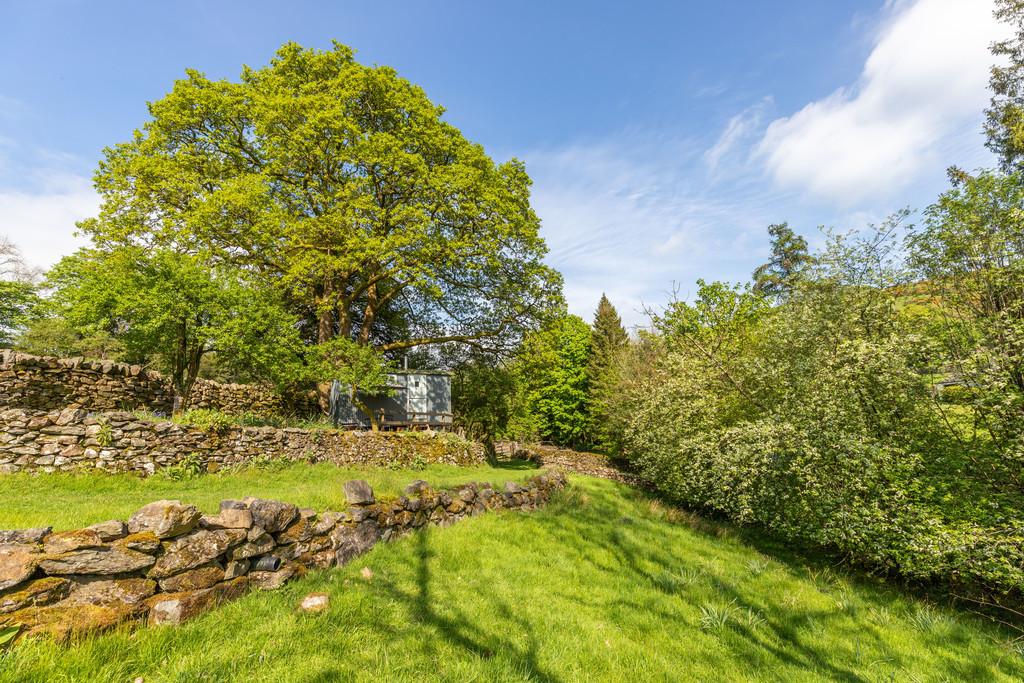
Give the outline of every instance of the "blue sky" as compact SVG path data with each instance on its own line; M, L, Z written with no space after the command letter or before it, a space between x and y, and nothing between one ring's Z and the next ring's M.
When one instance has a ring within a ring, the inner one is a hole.
M815 242L818 224L857 229L901 207L924 208L945 186L944 168L953 163L969 168L991 164L980 131L991 42L1004 32L991 18L991 0L725 0L718 2L404 2L137 2L0 0L0 231L18 243L31 261L44 267L75 248L74 221L95 213L97 201L88 181L103 147L126 139L146 120L145 102L161 97L188 67L215 77L236 78L242 65L260 66L286 40L324 49L334 38L355 48L360 61L391 65L448 109L447 118L497 158L522 157L535 181L534 199L551 251L549 261L564 273L570 309L588 318L604 290L629 323L641 323L643 306L663 303L674 287L686 297L697 278L742 280L767 256L766 225L783 220Z

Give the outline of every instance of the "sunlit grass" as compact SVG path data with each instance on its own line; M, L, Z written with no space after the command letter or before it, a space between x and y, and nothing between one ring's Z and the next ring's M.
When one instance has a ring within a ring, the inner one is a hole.
M119 631L65 648L42 642L26 642L0 663L0 681L168 681L748 681L1014 681L1024 679L1024 659L1007 632L977 618L923 603L891 588L807 563L742 539L730 530L669 509L628 488L605 481L574 477L574 488L542 512L486 514L445 529L432 529L377 548L345 568L313 573L277 592L253 594L179 627ZM311 590L330 593L331 607L321 615L300 615L295 606ZM362 578L363 566L372 569L372 578Z
M345 508L342 482L352 479L366 479L379 495L397 495L414 479L423 479L437 487L447 487L470 481L501 483L508 480L520 480L537 473L531 464L516 462L499 467L460 467L444 465L431 465L421 469L396 469L341 467L324 463L314 465L295 463L276 468L250 468L176 481L158 475L144 479L133 475L87 474L22 474L0 475L0 530L52 525L57 530L79 527L111 519L125 519L141 506L159 499L179 499L206 512L216 512L222 499L252 496L278 499L319 510Z

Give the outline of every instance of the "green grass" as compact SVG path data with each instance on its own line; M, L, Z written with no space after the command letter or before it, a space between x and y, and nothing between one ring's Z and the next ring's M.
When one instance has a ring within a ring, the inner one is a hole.
M521 480L536 474L532 464L514 461L499 467L460 467L444 465L431 465L421 469L397 469L341 467L330 464L296 463L270 469L254 467L177 481L159 475L144 479L133 475L87 474L16 474L0 476L0 530L52 525L56 530L75 528L112 519L125 519L145 504L161 499L178 499L197 506L205 512L217 512L220 500L250 496L278 499L318 510L346 508L342 483L351 479L366 479L378 495L398 495L407 484L416 479L423 479L436 487L447 487L471 481L499 483L509 480Z
M1024 659L1009 633L979 619L920 602L886 586L847 576L743 540L730 531L668 509L630 488L604 481L574 476L574 487L542 512L486 514L445 529L431 529L377 548L343 568L313 573L277 592L249 595L182 626L118 631L65 648L44 642L24 642L0 661L0 681L160 681L328 682L337 681L1007 681L1024 680ZM331 607L320 616L297 613L297 602L311 590L330 593Z

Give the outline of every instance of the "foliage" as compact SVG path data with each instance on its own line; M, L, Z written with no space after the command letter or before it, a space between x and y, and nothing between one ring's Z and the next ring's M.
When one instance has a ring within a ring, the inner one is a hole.
M31 283L14 281L0 280L0 347L9 346L18 330L27 324L31 319L33 310L38 304L39 300L36 294L35 288Z
M471 359L457 367L452 377L452 404L456 428L460 429L468 438L493 442L507 436L513 438L524 436L513 431L517 422L521 424L525 418L525 408L521 388L513 371L499 359L480 355Z
M14 626L0 626L0 652L7 649L12 645L22 629L21 625L16 625Z
M796 281L810 262L807 242L803 237L796 234L788 227L788 223L768 225L768 230L771 240L771 256L769 261L755 269L752 276L754 291L770 298L782 299L790 292Z
M911 261L927 284L945 332L940 338L946 358L956 375L977 391L979 416L997 447L1006 452L1024 433L1024 260L1024 184L1020 175L982 172L975 176L955 171L951 173L952 185L927 211L925 223L909 238Z
M10 345L16 332L32 320L34 311L40 302L34 281L33 274L25 263L20 252L15 245L0 235L0 348Z
M128 141L107 149L94 180L103 201L99 217L80 226L100 247L133 245L207 254L218 267L239 269L276 291L302 323L306 343L327 343L339 337L388 355L426 344L469 343L508 350L560 300L561 278L541 261L547 249L538 233L539 221L528 203L530 180L518 159L498 165L442 117L443 109L390 68L359 65L349 48L337 43L324 53L287 42L264 69L244 68L239 81L211 80L195 70L175 83L169 95L149 105L151 119Z
M1019 681L1024 675L1024 659L1013 648L1011 631L943 606L929 607L898 590L836 570L823 572L824 562L776 549L756 537L743 541L731 527L688 520L639 493L610 482L578 477L560 501L529 514L480 515L445 529L427 529L379 546L345 567L313 572L277 591L257 591L175 628L120 629L70 645L25 640L0 665L0 681L24 683L63 680L118 681L204 680L297 682L314 680L559 681L744 681L769 679L795 682L833 680ZM340 481L318 466L300 488L292 485L293 472L253 474L246 480L205 477L182 483L158 482L162 495L146 495L139 504L164 496L194 503L201 495L203 511L216 511L218 500L247 494L274 497L321 510L326 494L342 498ZM348 476L368 477L377 492L398 493L413 478L441 484L434 472L349 472ZM310 592L328 593L331 608L316 616L298 613L295 605ZM701 629L702 605L731 612L722 629ZM502 481L517 471L488 469L463 476ZM122 513L91 515L90 522L123 517ZM767 568L754 575L746 567L757 560ZM657 580L667 573L684 579L670 584ZM134 488L143 489L152 482L133 479ZM371 580L361 577L364 566L373 571ZM393 479L394 485L383 488L380 477Z
M125 347L115 336L105 329L90 326L74 327L65 319L59 316L45 300L39 308L41 314L29 321L14 339L14 347L20 351L36 355L66 357L81 357L90 359L120 361L125 358Z
M195 427L213 434L224 434L237 424L237 420L232 416L218 410L203 408L199 409L193 408L175 416L175 421L181 424Z
M992 95L990 106L986 111L985 131L988 138L987 146L999 157L1004 171L1017 171L1024 167L1024 97L1024 0L996 0L996 17L1012 26L1013 34L1011 38L992 44L992 51L995 56L1003 59L991 69L990 84Z
M285 313L273 293L255 288L236 271L214 268L200 255L170 250L125 246L107 250L85 249L62 260L48 275L48 284L54 291L51 304L57 315L78 331L104 330L124 346L124 359L139 362L151 359L168 374L176 393L176 410L186 409L204 356L216 350L219 357L245 366L253 373L272 380L287 376L286 368L297 361L300 344L292 317Z
M347 338L338 337L315 346L315 364L311 367L318 377L335 377L347 390L349 400L368 417L374 432L379 428L378 417L363 400L362 396L373 396L385 394L387 390L389 364L377 350L371 347L362 345Z
M614 449L613 431L610 425L611 416L605 408L610 402L608 394L616 391L616 373L620 356L629 345L629 337L616 310L603 293L595 313L591 334L591 348L587 367L588 397L588 405L590 412L590 423L588 440L591 447L603 452L608 452Z
M204 468L202 460L196 453L189 453L181 458L172 465L160 469L155 475L173 481L186 481L199 476L204 473Z
M586 442L589 419L587 370L591 346L591 332L589 326L578 316L566 314L525 338L515 364L515 376L523 389L527 412L541 438L562 446L578 445Z
M830 548L855 562L921 580L973 586L1000 596L1024 587L1024 539L1018 531L1024 516L1010 460L1004 463L981 441L965 442L952 414L932 397L928 371L943 364L943 347L916 331L899 302L908 277L898 239L904 211L872 231L858 235L827 234L827 245L778 306L770 306L764 296L748 287L702 282L694 302L674 302L652 320L659 336L649 344L651 364L620 387L631 412L620 422L623 451L644 477L673 500L721 514L742 523L760 525L791 541Z

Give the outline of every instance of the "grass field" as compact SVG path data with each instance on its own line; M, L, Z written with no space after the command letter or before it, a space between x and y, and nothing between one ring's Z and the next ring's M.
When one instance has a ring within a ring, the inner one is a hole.
M848 576L745 541L732 532L671 510L635 491L606 481L574 476L572 489L542 512L484 514L446 529L432 529L377 548L344 568L314 573L278 591L249 595L182 626L121 631L89 639L67 648L43 642L25 642L0 660L0 681L177 681L317 682L340 681L1018 681L1024 679L1024 657L1009 633L975 617L927 605L892 588ZM316 616L297 613L298 600L312 590L331 594L330 609Z
M205 512L217 512L220 500L250 496L278 499L321 511L327 509L343 510L347 506L342 489L343 482L352 479L366 479L380 496L397 495L413 480L423 479L436 487L447 487L471 481L499 483L509 480L520 480L536 474L535 465L524 462L510 462L498 467L464 467L433 465L420 469L392 470L377 468L345 468L326 463L313 465L297 463L272 469L250 468L213 475L204 475L178 481L159 476L144 478L128 475L88 474L62 474L42 475L24 474L0 475L0 530L52 525L57 530L75 528L112 519L126 519L141 506L160 499L176 499L195 505Z

